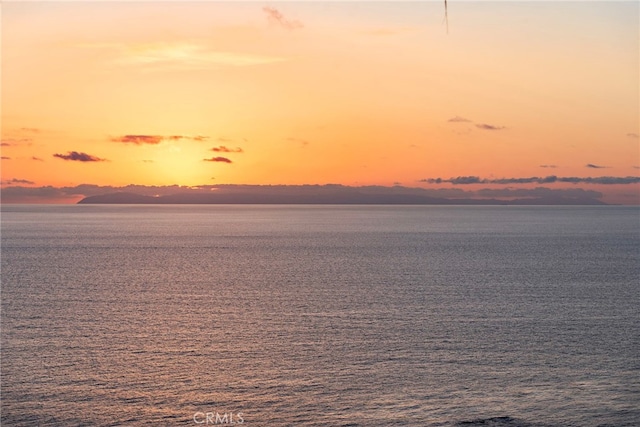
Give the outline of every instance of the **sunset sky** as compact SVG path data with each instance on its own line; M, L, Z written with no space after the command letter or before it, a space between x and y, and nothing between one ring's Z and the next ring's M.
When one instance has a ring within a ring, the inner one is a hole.
M42 187L68 188L86 184L116 187L129 185L308 184L380 185L431 188L519 188L584 189L598 191L606 203L640 204L639 2L468 2L448 0L448 32L442 2L2 2L2 188L19 187L13 194L35 195ZM530 182L517 179L552 176L583 179L578 182ZM83 195L66 193L62 198L41 200L75 202Z

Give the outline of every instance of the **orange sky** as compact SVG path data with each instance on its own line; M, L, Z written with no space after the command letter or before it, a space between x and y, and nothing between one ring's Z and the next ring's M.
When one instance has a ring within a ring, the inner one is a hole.
M640 164L638 2L458 2L449 0L449 34L443 22L444 10L442 2L381 3L373 2L327 3L295 2L2 2L2 185L7 186L143 185L256 184L315 184L437 186L420 180L473 175L488 179L555 175L569 177L638 177ZM606 202L640 203L640 184L588 186L604 193Z

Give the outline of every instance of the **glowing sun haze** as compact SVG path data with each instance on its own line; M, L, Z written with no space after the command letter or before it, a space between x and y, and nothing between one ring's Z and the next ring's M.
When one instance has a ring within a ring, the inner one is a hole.
M100 185L309 184L377 185L434 188L474 185L478 188L536 187L592 189L602 193L604 202L639 204L639 181L517 182L517 178L552 176L586 178L639 176L639 2L449 2L449 34L443 23L443 2L104 2L2 2L2 187L28 187ZM454 181L454 177L479 177L482 182Z

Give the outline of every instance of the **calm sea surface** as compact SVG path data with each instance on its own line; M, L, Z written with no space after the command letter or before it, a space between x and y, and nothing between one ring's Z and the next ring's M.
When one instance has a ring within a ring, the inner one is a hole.
M622 207L257 206L8 206L2 206L1 291L1 426L116 426L241 424L259 426L640 426L640 210Z

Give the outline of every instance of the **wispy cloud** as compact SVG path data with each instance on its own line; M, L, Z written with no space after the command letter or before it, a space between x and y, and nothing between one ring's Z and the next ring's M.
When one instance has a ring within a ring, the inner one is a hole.
M158 135L134 134L130 134L110 138L110 141L138 145L146 144L155 145L163 141L172 141L189 140L201 142L206 140L210 137L200 135L196 136L176 135L168 135L166 136Z
M475 123L475 127L479 129L492 131L496 131L506 129L506 126L500 126L484 123ZM448 122L455 123L473 123L473 121L460 116L456 116L448 120Z
M497 126L484 123L480 123L482 124L476 124L475 126L480 129L493 131L505 129L505 127L503 126Z
M234 153L242 153L244 150L240 147L233 148L229 148L225 146L220 146L218 147L214 147L210 150L214 152Z
M627 134L626 135L626 136L631 138L638 139L640 136L636 133L629 133Z
M162 141L163 137L158 135L122 135L124 136L113 137L109 139L114 142L127 143L138 145L147 144L151 144L153 145L158 144Z
M233 163L231 162L233 161L225 157L214 157L207 159L203 159L203 161L212 162Z
M125 65L138 65L174 69L203 69L226 66L236 67L260 65L281 62L288 59L280 56L236 52L220 51L211 48L204 43L192 42L160 42L155 43L128 45L120 48L121 54L118 63Z
M162 41L143 43L83 43L75 44L76 48L106 51L111 53L110 64L125 67L139 67L144 71L181 71L213 69L223 67L234 67L253 66L277 63L291 60L287 57L246 52L233 52L216 50L209 40L199 40L171 41Z
M541 168L557 168L557 166L555 165L551 165L543 164L545 165L540 165Z
M571 183L576 184L581 183L611 185L619 185L640 183L640 177L635 177L631 176L623 177L559 177L552 175L551 176L541 177L505 178L493 179L481 178L477 176L465 176L453 177L448 179L438 178L433 178L423 179L419 181L431 184L438 184L449 183L455 185L482 184L498 184L502 185L513 184L529 184L533 183L540 184L563 183Z
M11 160L11 158L7 156L1 156L0 159L3 160Z
M586 164L585 167L590 168L596 169L609 168L608 166L604 166L588 163L590 164Z
M31 143L33 139L29 138L11 138L7 139L4 139L0 142L1 146L12 146L19 145L25 143Z
M203 136L199 135L197 136L175 135L171 135L163 138L164 139L172 141L187 140L191 140L200 142L209 139L209 137L207 136Z
M305 26L299 21L286 19L282 13L275 8L266 6L262 9L265 13L270 23L278 25L285 29L292 30L303 28Z
M19 131L30 133L40 133L42 129L30 127L23 127L19 129L21 130Z
M53 154L53 157L59 158L68 161L91 162L101 162L107 160L91 155L81 152L71 151L66 154L58 154L60 153Z
M393 36L397 35L404 34L411 30L408 28L373 28L368 30L360 31L360 34L383 37L388 36Z
M33 157L32 155L31 160L38 161L44 161L44 159L34 156Z
M305 146L309 144L309 141L304 139L298 138L290 137L286 140L289 141L301 144L301 145Z
M467 122L472 122L471 120L458 116L456 116L448 120L448 122L460 123Z

